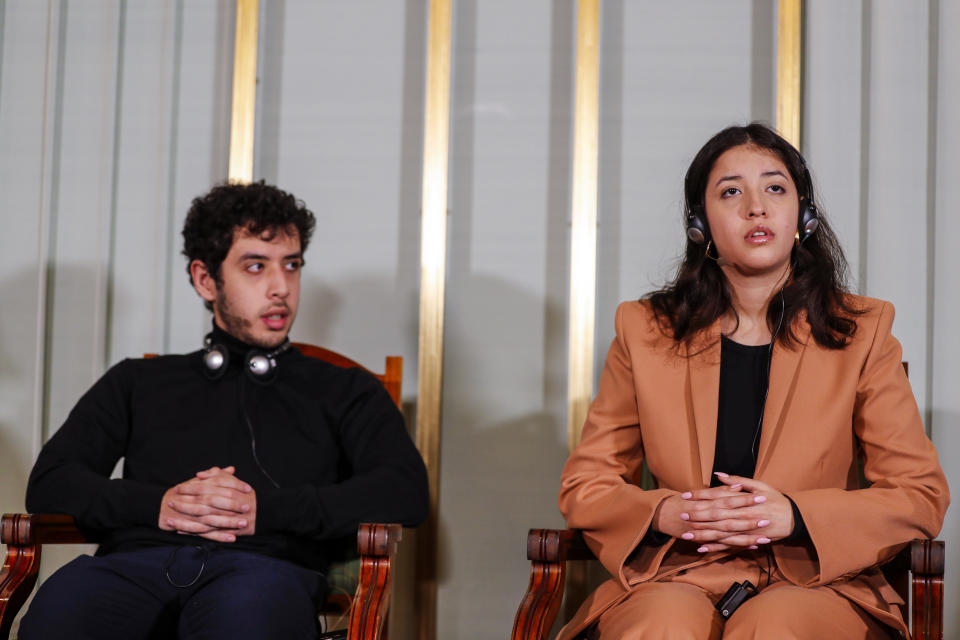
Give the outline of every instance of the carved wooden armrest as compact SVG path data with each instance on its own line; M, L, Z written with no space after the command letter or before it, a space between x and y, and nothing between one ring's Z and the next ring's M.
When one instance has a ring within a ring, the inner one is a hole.
M917 539L905 548L901 555L909 554L909 565L912 576L912 606L910 626L914 640L939 640L943 638L943 584L945 561L945 551L944 542L940 540Z
M0 577L0 638L8 638L13 620L29 596L36 583L43 544L75 543L80 544L88 542L87 538L78 530L72 516L53 514L4 514L0 523L0 540L6 547L6 553Z
M348 640L379 640L388 609L393 568L393 562L402 533L402 527L398 524L361 524L358 530L357 547L361 559L360 578L351 609L348 631Z
M578 530L530 529L527 540L527 557L531 562L531 575L529 584L515 619L511 640L545 640L560 608L564 588L567 560L587 560L596 558Z

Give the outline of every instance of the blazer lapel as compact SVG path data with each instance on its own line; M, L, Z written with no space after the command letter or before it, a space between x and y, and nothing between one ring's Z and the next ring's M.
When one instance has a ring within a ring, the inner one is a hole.
M718 410L720 368L720 324L719 319L686 348L688 379L687 397L688 405L692 407L700 462L700 475L705 487L709 487L715 452Z
M786 416L785 410L791 401L796 387L803 355L810 338L810 328L802 311L798 316L793 329L798 341L789 348L785 347L778 341L773 348L767 396L764 411L757 463L754 477L759 477L769 462L770 452L776 449L775 445Z

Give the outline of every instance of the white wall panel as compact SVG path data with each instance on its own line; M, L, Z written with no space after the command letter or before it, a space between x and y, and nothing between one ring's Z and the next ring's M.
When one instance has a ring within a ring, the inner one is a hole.
M928 324L927 299L927 264L928 76L928 6L924 3L904 3L893 0L873 2L871 11L869 169L866 228L866 281L859 284L866 295L892 301L898 310L893 332L903 344L903 358L910 363L910 381L923 414L926 402L927 366L926 332Z
M6 2L4 8L0 78L0 188L5 221L0 262L4 276L0 281L3 303L0 307L0 465L4 478L0 485L0 505L5 511L22 510L26 478L41 440L44 344L44 316L49 225L49 199L45 188L49 184L53 150L53 116L56 94L56 61L59 44L59 9L55 3L20 2Z
M147 352L157 352L163 348L164 295L168 264L166 245L170 192L169 157L172 132L174 73L177 21L176 1L128 4L120 63L120 110L117 134L117 168L115 190L109 319L109 363Z
M439 584L437 638L457 639L501 638L507 636L530 573L522 552L529 527L560 525L556 499L560 468L566 456L564 358L566 340L562 322L567 286L564 267L548 242L556 242L561 253L566 251L569 209L554 205L570 178L553 162L569 163L571 48L572 13L566 3L492 1L456 3L453 40L450 234L446 312L440 512ZM550 137L563 128L558 141Z
M954 35L960 32L960 2L941 1L935 17L939 20L937 46L936 138L934 258L930 284L933 298L930 429L953 493L953 505L948 512L941 538L946 541L948 562L945 580L945 638L960 638L960 607L956 606L960 585L960 566L957 561L960 556L960 510L957 506L960 489L960 395L956 392L960 381L960 341L956 336L960 309L960 288L955 274L960 273L960 253L956 249L956 242L960 235L960 181L960 117L960 42Z
M833 226L843 248L850 267L851 285L855 287L860 262L861 174L864 170L861 131L864 114L861 96L865 72L862 59L863 37L863 10L860 2L833 2L829 0L809 0L805 3L806 19L803 132L802 150L808 162L815 185L816 199L819 208Z
M50 282L48 377L47 401L49 406L44 432L45 439L59 427L77 400L103 372L105 363L105 338L110 216L113 184L116 83L120 21L120 2L101 2L97 12L69 5L65 15L62 104L58 181L53 187L56 214L51 235L52 278Z

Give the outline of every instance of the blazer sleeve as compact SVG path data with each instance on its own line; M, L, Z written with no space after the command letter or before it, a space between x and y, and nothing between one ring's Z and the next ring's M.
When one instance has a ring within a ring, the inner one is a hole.
M623 317L625 306L621 304L616 313L616 335L609 349L597 394L590 406L579 444L571 454L562 473L559 504L568 526L582 530L587 543L607 570L625 587L629 584L623 566L650 528L657 506L676 491L661 489L645 491L639 485L644 452L639 423L637 400L630 356L627 347Z
M810 575L810 564L791 562L789 544L778 549L781 567L787 577L799 584L824 584L851 577L869 567L882 563L913 538L932 538L939 532L949 500L948 486L933 445L926 436L914 396L901 364L902 348L891 333L894 311L891 303L883 302L858 381L852 419L853 429L862 447L865 477L870 484L866 489L820 488L789 492L803 516L816 557L819 575Z

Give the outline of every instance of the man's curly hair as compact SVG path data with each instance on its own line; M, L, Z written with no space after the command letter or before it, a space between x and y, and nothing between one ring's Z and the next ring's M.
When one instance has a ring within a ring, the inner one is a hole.
M250 184L223 184L215 186L206 194L194 199L187 214L182 232L184 242L183 253L187 258L187 273L192 285L190 263L194 260L201 260L217 283L221 284L221 266L233 243L236 230L243 229L257 236L267 232L271 234L282 233L295 228L299 236L302 254L306 250L315 226L315 217L303 203L290 194L261 180ZM213 307L207 303L208 310Z

